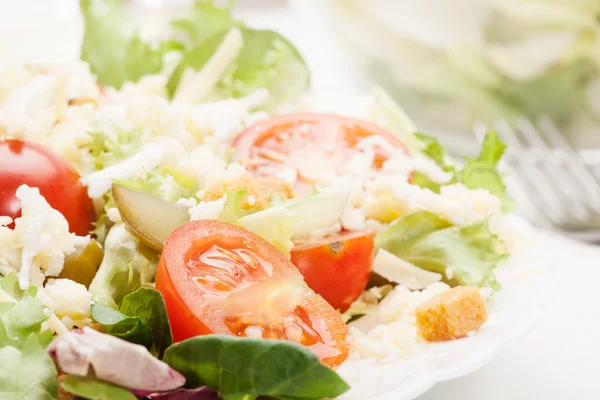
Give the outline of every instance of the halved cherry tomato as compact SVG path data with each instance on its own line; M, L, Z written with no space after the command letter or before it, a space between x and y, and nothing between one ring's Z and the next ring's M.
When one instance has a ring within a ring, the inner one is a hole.
M340 315L320 296L314 293L306 284L297 268L271 244L259 236L239 226L212 220L200 220L186 223L173 232L165 244L161 257L156 278L156 287L164 297L175 341L180 341L198 335L211 333L290 340L308 347L327 365L334 367L346 359L352 348L352 340L347 328Z
M59 156L43 146L33 143L17 140L7 139L0 141L0 216L8 216L14 219L21 215L21 205L15 194L17 188L23 184L39 188L40 192L52 207L62 213L68 221L70 231L80 235L87 235L95 218L95 213L93 204L87 193L87 189L80 181L80 176L70 164Z
M235 159L246 164L248 169L259 175L275 176L286 170L291 170L295 172L299 181L310 184L325 171L337 172L340 167L357 152L356 146L362 139L372 136L381 136L392 146L407 151L401 140L393 134L371 123L351 118L326 114L307 113L305 114L279 115L255 124L242 131L234 140L232 145L236 148ZM374 167L379 168L390 156L381 148L375 152Z
M364 290L370 278L374 251L374 234L368 231L348 232L337 235L328 236L323 239L297 243L291 253L291 260L303 275L308 286L323 297L331 306L343 312L348 308L353 301L357 299Z

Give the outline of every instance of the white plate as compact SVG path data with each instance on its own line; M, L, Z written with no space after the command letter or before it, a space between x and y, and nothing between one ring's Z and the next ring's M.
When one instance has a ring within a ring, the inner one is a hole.
M453 341L418 345L415 354L404 359L385 364L372 359L352 360L342 365L338 371L352 387L341 399L400 400L414 399L425 392L438 382L459 377L474 371L491 361L507 342L530 331L534 326L540 312L551 300L555 287L555 281L553 261L541 247L534 244L529 248L513 255L501 266L496 269L496 275L503 288L488 304L489 319L475 336Z

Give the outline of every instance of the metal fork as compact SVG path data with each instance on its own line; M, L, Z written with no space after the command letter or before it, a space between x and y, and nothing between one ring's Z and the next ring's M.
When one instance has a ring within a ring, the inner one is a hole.
M533 220L540 225L558 231L576 239L593 242L600 242L600 182L591 169L565 139L549 117L541 117L534 124L530 119L522 118L512 125L504 121L491 126L508 146L505 161L512 171L511 175L515 184L511 189L511 194L516 197L519 203L529 203L529 208L536 216ZM477 137L481 138L489 128L483 124L477 124L474 130Z

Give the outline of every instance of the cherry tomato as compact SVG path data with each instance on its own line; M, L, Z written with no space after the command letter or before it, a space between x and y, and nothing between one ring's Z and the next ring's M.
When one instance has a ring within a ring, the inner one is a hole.
M359 297L364 290L370 278L374 251L374 234L368 230L360 232L348 232L326 237L320 240L313 240L296 244L291 253L291 261L300 271L309 287L319 294L333 307L343 312L349 307L351 303Z
M80 177L74 168L66 161L45 147L38 144L16 140L0 140L0 215L15 218L21 215L21 207L15 193L18 187L24 184L39 188L40 192L52 207L62 213L68 222L70 231L80 235L87 235L95 218L95 213L92 201L88 196L86 187L79 181Z
M393 134L371 123L351 118L326 114L308 113L276 116L253 125L243 131L234 139L233 144L236 150L235 159L245 163L248 169L259 175L276 176L286 170L295 172L298 180L304 183L312 183L325 171L336 172L351 157L358 152L356 146L362 139L373 136L381 136L392 146L407 151L402 141ZM389 156L383 148L376 147L374 167L379 169Z
M230 335L291 340L305 346L317 354L324 364L334 367L346 359L352 349L352 339L340 315L320 296L314 293L306 284L297 268L271 244L259 236L239 226L213 220L199 220L189 222L176 229L166 242L160 259L156 280L156 287L164 297L175 341L180 341L194 336L213 333Z

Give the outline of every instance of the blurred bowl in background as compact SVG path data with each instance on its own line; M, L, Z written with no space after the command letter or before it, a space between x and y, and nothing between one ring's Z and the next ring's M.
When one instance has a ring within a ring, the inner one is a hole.
M289 0L295 9L310 17L315 29L333 33L341 44L362 67L372 82L385 86L421 127L430 131L471 134L474 121L482 121L490 124L499 120L513 121L520 116L534 117L543 114L550 116L578 147L600 147L600 135L595 134L600 127L600 3L592 0L395 0Z

